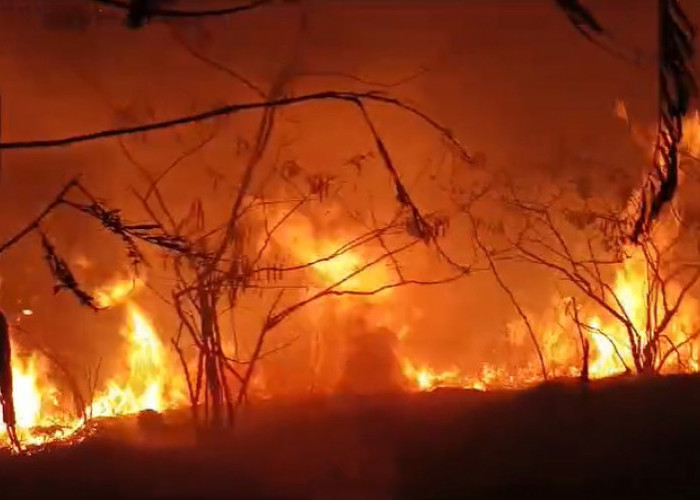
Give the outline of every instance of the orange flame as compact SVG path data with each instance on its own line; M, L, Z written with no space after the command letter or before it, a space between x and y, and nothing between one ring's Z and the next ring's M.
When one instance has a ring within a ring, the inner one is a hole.
M27 357L18 356L16 347L13 343L13 394L15 409L17 434L20 440L26 445L37 445L49 441L66 437L72 434L82 425L82 421L71 417L60 405L61 393L48 377L47 361L34 352ZM4 427L0 427L0 448L3 444L9 446L9 440Z
M148 317L132 300L132 295L144 284L141 280L120 281L95 293L99 306L108 307L124 304L126 311L126 325L121 329L127 345L126 362L123 371L112 377L85 410L87 417L105 417L132 414L145 410L160 411L186 403L186 397L178 378L173 376L171 362L161 341ZM85 423L82 419L71 415L60 407L61 393L48 377L48 362L37 353L33 353L27 358L20 357L13 349L13 369L14 395L18 435L24 446L40 444L73 436ZM0 431L0 445L10 445L4 426Z
M129 347L126 371L108 382L106 390L97 396L90 408L92 417L112 416L136 413L145 410L162 411L185 401L183 392L170 382L171 376L168 372L168 363L163 345L147 317L134 303L127 303L128 324L122 332L126 339Z
M104 307L123 305L126 311L126 323L122 330L128 348L123 370L109 379L87 410L88 415L99 417L129 414L148 409L159 411L186 403L184 387L172 373L178 373L146 313L133 301L133 296L144 284L142 280L124 280L96 292L98 303ZM549 374L553 376L577 376L581 368L580 334L590 342L589 374L591 378L603 378L621 373L632 364L627 331L621 323L600 317L595 311L580 310L581 320L587 327L585 331L579 332L566 312L570 298L556 303L555 319L536 326L536 334L543 351ZM67 414L60 406L62 394L50 380L47 361L37 353L22 358L15 352L13 359L14 391L19 436L25 444L35 444L72 435L84 422ZM341 290L372 290L390 282L390 273L387 267L378 265L355 274L369 259L368 254L357 249L336 252L345 243L338 238L317 239L310 222L299 219L296 223L282 225L274 236L288 248L300 262L315 262L312 266L323 286L329 286L351 276L340 285ZM480 390L521 387L541 381L537 360L520 367L484 363L476 373L464 373L458 367L438 368L422 364L399 352L403 374L411 390L426 391L445 386ZM612 291L619 300L621 311L643 336L648 315L646 300L649 284L645 259L640 248L629 248L629 256L616 271ZM687 334L698 327L698 302L689 296L683 303L666 331L670 343L679 345L687 340ZM391 301L395 295L390 289L381 294L351 300L380 302L387 317L371 319L392 325L400 344L410 331L409 325L392 315ZM700 151L700 117L696 114L685 124L684 150L696 157ZM687 342L683 348L686 364L669 364L667 371L699 371L698 342ZM678 228L672 221L655 233L659 243L671 239ZM520 325L512 328L513 343L519 343L518 338L527 339ZM627 121L629 117L623 103L617 105L617 115ZM350 312L352 303L348 301L342 310ZM0 444L5 439L4 429L0 429ZM33 314L29 309L22 314Z

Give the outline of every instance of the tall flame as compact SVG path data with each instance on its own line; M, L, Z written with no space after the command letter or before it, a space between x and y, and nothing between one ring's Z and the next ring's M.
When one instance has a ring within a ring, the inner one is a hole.
M86 409L87 417L106 417L137 413L144 410L161 411L187 402L179 374L147 313L134 301L134 296L143 286L143 280L123 280L96 292L98 303L104 307L123 307L126 320L120 331L125 340L126 353L122 368L110 377ZM619 374L633 363L626 326L613 318L603 317L595 310L578 311L586 331L579 330L566 311L572 301L558 299L554 309L555 319L549 318L536 325L536 337L542 348L548 371L553 376L576 376L580 373L582 357L581 336L590 347L588 368L590 378L601 378ZM69 414L62 403L65 397L51 379L49 361L36 352L25 355L13 344L14 395L19 438L26 444L36 444L73 435L85 422ZM369 262L368 251L344 248L341 238L318 238L309 220L292 218L296 222L281 226L274 236L302 263L313 262L308 268L315 272L323 288L342 282L339 289L370 291L390 282L389 268L380 265L356 272ZM398 356L404 377L412 390L426 391L445 386L485 390L496 387L509 388L525 386L542 380L535 357L521 366L511 366L507 363L485 363L474 373L466 373L456 366L436 367L416 361L399 349ZM655 311L648 311L649 278L647 262L641 248L630 247L627 258L615 271L611 292L619 301L618 308L644 340L648 327L646 323ZM669 343L680 347L676 349L686 360L668 364L665 371L696 372L700 369L700 346L697 341L688 342L689 332L699 331L699 309L697 299L686 297L665 331ZM397 295L390 289L378 295L355 298L343 302L342 314L352 314L356 301L368 301L383 306L381 312L365 319L390 326L396 332L399 346L411 332L408 322L394 314L392 304ZM700 118L697 114L685 123L684 150L697 157L700 152ZM522 324L508 324L512 344L519 344L529 338ZM660 226L654 237L661 244L675 237L678 225ZM617 115L629 123L627 110L619 103ZM4 428L0 428L0 444L7 443ZM22 313L29 316L34 311L26 310Z
M19 356L17 346L13 344L13 394L18 438L25 444L31 445L65 437L74 433L82 424L80 420L70 416L60 405L61 393L48 376L47 361L36 353L32 353L28 356ZM6 434L6 430L3 425L0 429L0 448L4 444L9 446L9 439Z
M168 381L173 377L167 372L168 364L163 346L152 325L143 312L134 303L127 303L128 321L122 332L129 346L125 372L110 380L105 391L97 396L91 406L91 415L95 417L121 415L135 413L145 410L161 411L183 401L183 394Z
M102 307L123 306L126 312L125 322L121 332L126 342L126 358L122 369L108 380L85 410L85 414L91 418L132 414L147 410L161 411L186 402L185 394L179 382L179 373L175 373L167 353L151 321L143 310L133 301L132 296L144 283L139 280L119 282L96 292L95 296ZM53 440L68 438L84 425L83 419L71 415L59 405L63 395L50 380L47 360L37 353L32 353L27 357L20 356L17 349L13 349L13 387L18 434L23 445L34 445ZM0 430L0 444L10 445L3 426Z

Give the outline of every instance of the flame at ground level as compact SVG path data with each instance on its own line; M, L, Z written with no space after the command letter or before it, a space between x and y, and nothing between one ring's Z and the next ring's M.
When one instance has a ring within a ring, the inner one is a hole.
M574 301L571 297L559 298L552 309L555 315L533 322L533 333L540 349L548 377L575 377L580 375L583 367L583 345L588 345L588 374L591 379L604 378L636 369L630 344L630 329L634 330L641 343L647 342L663 313L663 297L654 297L650 267L642 250L636 247L629 249L629 256L613 270L609 293L615 298L615 307L628 324L602 313L593 301ZM102 305L122 305L127 315L123 333L127 345L123 369L103 385L84 411L89 418L131 414L146 410L160 411L187 404L188 400L180 367L172 364L172 355L164 346L146 313L130 299L130 294L139 284L121 283L98 296ZM346 319L353 315L381 323L384 328L398 333L395 354L404 378L403 386L415 391L428 391L440 387L455 387L477 390L527 387L543 380L542 368L524 324L520 321L509 324L510 345L528 354L517 361L484 363L477 371L469 373L456 366L436 367L422 361L417 353L407 354L405 338L411 335L410 322L393 316L396 294L392 288L367 298L343 297L343 306L336 311ZM71 411L65 407L70 395L61 392L51 379L48 361L37 353L22 357L15 349L13 361L14 391L19 437L26 444L35 444L72 436L85 423L82 418L71 417ZM655 368L662 373L696 373L700 364L698 337L693 335L700 330L698 301L688 294L678 305L664 329L659 345L672 356L657 355ZM350 253L347 257L330 259L312 268L324 286L329 286L359 267L366 260L358 253ZM353 282L343 284L355 290L373 289L388 279L386 268L353 275ZM301 261L318 259L318 252L315 246L297 248ZM683 286L669 279L667 299L673 304ZM367 314L357 304L371 303L376 313ZM577 324L570 313L574 306L581 321ZM340 248L341 242L327 242L327 248Z
M588 344L588 379L600 379L627 373L640 373L639 360L635 361L633 341L642 349L652 343L655 349L650 357L650 370L655 373L697 373L700 369L700 304L692 295L684 295L683 284L669 279L664 285L666 291L662 292L650 274L659 271L647 261L642 248L632 248L628 257L617 268L607 295L619 317L608 314L603 320L599 304L580 306L570 298L560 299L554 308L555 316L535 324L534 333L543 356L547 377L578 377L582 374L584 355L583 342ZM477 373L467 374L454 367L444 370L421 365L403 356L403 371L416 390L431 390L438 387L445 386L484 390L490 388L522 388L542 381L544 377L530 337L523 322L511 324L512 344L531 353L524 364L484 364ZM578 309L578 325L571 311L572 306Z
M87 417L103 417L133 414L145 410L161 411L188 403L178 366L173 366L169 355L147 315L132 300L115 293L123 302L126 318L122 333L126 341L125 363L120 373L109 379L85 410ZM554 317L535 325L537 338L542 350L549 377L574 377L580 375L582 363L581 335L588 340L590 347L588 366L590 379L603 378L621 373L633 364L627 338L628 333L622 324L613 320L604 320L591 311L581 310L581 322L588 326L585 332L578 331L566 309L572 304L568 299L561 299ZM26 356L13 349L14 394L18 435L25 446L72 437L84 424L84 419L74 417L66 406L68 395L61 392L51 379L49 362L36 352ZM400 331L398 359L409 390L429 391L439 387L454 387L484 391L497 388L522 388L542 381L541 367L533 354L521 365L486 363L475 373L465 373L458 367L439 369L417 361L401 352L403 338L410 334L410 327L393 318L390 322ZM649 294L642 254L633 252L617 271L612 288L630 322L644 335L647 313L644 301ZM667 364L661 372L696 372L700 364L697 341L687 341L689 332L697 328L698 301L689 297L680 306L665 331L669 342L674 342L678 360ZM529 341L522 325L510 326L514 334L512 343L516 344ZM389 314L393 293L382 295L375 305ZM342 307L343 314L352 314L354 307ZM0 441L8 442L0 429Z
M160 411L184 402L186 397L169 374L165 351L160 339L144 313L134 303L129 303L127 307L128 317L128 324L124 331L129 347L127 366L128 370L125 375L109 381L106 390L95 398L90 408L90 414L94 417L122 415L148 410Z
M159 411L184 404L186 396L177 382L180 378L169 376L169 365L164 347L150 321L140 308L132 302L126 302L126 323L122 332L126 340L127 349L125 366L119 374L107 381L103 390L97 392L91 403L82 411L86 417L76 417L75 412L65 407L65 401L71 398L59 390L50 378L48 361L36 352L24 357L13 348L13 393L15 406L17 434L23 445L36 445L55 440L68 439L84 426L85 418L114 416L132 414L147 410ZM10 445L6 430L3 426L0 430L0 444ZM122 299L126 296L121 293L112 296Z

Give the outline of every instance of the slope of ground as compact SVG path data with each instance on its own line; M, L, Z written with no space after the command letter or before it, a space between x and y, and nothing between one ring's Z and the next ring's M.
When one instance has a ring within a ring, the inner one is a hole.
M480 498L527 497L566 498L579 497L658 498L695 497L700 486L700 377L668 377L598 382L586 390L574 382L553 382L527 391L482 393L444 389L432 393L356 398L345 397L289 403L265 403L246 411L235 435L216 433L198 444L176 414L166 416L163 427L145 428L132 420L101 423L99 432L78 445L54 448L32 456L0 457L0 498L128 497L133 498L432 498L457 497Z

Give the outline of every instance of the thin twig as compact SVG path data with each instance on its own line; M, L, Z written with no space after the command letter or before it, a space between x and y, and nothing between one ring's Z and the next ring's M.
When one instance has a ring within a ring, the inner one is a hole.
M108 138L170 128L177 126L204 121L223 116L253 110L286 106L321 100L332 100L356 103L364 101L371 101L396 106L416 116L443 135L465 160L472 161L471 155L454 137L453 133L423 112L395 98L375 92L324 91L305 95L282 97L266 101L247 103L232 104L199 113L157 122L129 127L110 129L76 135L55 139L16 141L11 141L0 143L0 149L6 149L10 150L60 147Z
M522 319L525 324L538 356L542 375L545 382L548 378L544 356L529 318L520 305L514 294L501 277L493 260L490 253L481 240L478 234L478 222L472 217L472 221L474 240L487 260L490 268L494 277L503 291L507 294L512 304Z
M28 234L38 228L41 222L59 206L65 202L65 195L71 190L77 186L77 178L74 178L65 185L48 205L29 223L21 230L13 236L6 240L0 247L0 254L1 254L16 244Z
M186 10L170 9L157 7L147 10L148 17L175 18L192 18L215 17L234 15L260 7L274 3L275 0L256 0L247 4L226 8L203 10ZM91 0L92 2L107 6L129 11L131 10L131 2L124 0Z

